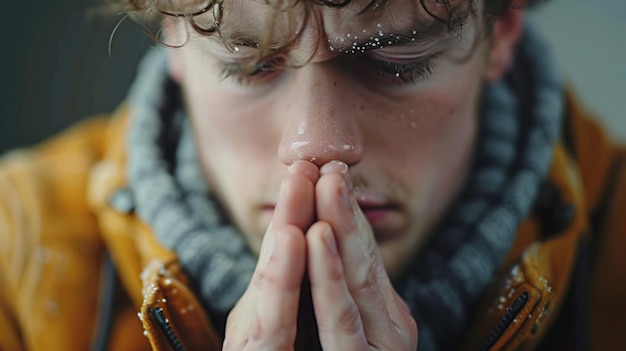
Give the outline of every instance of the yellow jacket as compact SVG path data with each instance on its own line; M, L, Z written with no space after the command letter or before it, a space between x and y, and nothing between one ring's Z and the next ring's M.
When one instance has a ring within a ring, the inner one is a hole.
M129 110L123 106L112 118L102 117L87 120L56 138L32 149L10 153L0 160L0 350L87 350L91 349L130 350L219 350L222 344L199 302L190 289L174 253L159 244L150 229L128 209L112 208L110 201L125 184L125 139ZM573 349L574 343L587 344L594 350L618 349L626 331L626 151L612 144L596 124L568 98L565 137L555 148L549 176L551 187L543 190L535 210L522 224L513 247L484 296L481 309L468 334L465 345L468 350L485 349L530 350L541 344L544 349Z

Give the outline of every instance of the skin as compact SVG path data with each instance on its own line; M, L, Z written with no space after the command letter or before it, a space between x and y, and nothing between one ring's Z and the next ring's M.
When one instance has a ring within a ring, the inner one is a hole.
M330 48L360 27L373 37L381 26L387 33L409 20L426 18L410 1L393 1L376 21L340 21L363 2L357 1L342 11L320 7L289 54L293 60L311 59L299 69L274 70L257 75L246 85L238 84L234 78L221 79L218 64L238 62L253 54L255 49L242 47L230 53L220 42L193 35L183 48L170 50L171 75L183 86L188 111L194 126L201 161L210 185L232 220L242 231L259 260L250 286L228 318L224 350L292 350L297 332L298 306L304 274L308 273L320 341L326 350L361 350L366 349L415 350L417 346L417 326L408 308L393 288L390 280L399 274L426 242L430 230L453 200L467 171L475 139L478 102L483 82L497 79L509 64L515 43L521 31L522 11L512 10L496 22L490 43L484 40L472 53L470 47L478 25L471 23L464 29L464 40L445 36L419 46L385 48L362 54L344 54ZM404 63L409 56L411 63L436 52L436 67L428 79L420 78L409 85L391 75L382 75L372 59ZM256 26L264 5L234 2L234 11L251 27ZM172 44L182 39L186 33L181 23L166 23L166 37ZM284 41L279 34L289 32L279 20L276 41Z

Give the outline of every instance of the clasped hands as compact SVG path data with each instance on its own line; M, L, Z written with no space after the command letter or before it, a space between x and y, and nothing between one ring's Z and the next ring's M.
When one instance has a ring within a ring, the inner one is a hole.
M283 180L271 223L263 240L256 269L249 286L227 319L224 350L293 350L297 332L299 304L303 279L307 272L320 342L324 350L348 351L353 350L384 350L397 351L417 349L417 327L408 307L392 286L381 260L372 231L354 196L347 164L333 160L319 168L309 161L297 161L290 168L290 175Z

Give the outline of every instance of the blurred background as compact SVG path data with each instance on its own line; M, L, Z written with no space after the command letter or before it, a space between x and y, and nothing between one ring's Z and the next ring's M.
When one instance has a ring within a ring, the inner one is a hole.
M153 42L138 24L128 20L121 24L112 43L111 57L108 53L109 37L122 16L94 16L90 15L103 0L7 1L2 6L4 18L0 22L1 65L2 71L0 102L0 154L10 149L30 145L58 132L80 119L94 114L110 112L124 99L142 54ZM536 8L529 16L531 21L541 28L553 46L563 74L587 108L606 124L613 137L626 141L626 15L626 0L552 0Z

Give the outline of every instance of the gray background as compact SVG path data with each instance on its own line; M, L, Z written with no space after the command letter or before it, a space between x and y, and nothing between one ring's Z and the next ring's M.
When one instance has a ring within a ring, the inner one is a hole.
M545 35L554 47L556 56L567 82L573 87L587 109L607 125L610 133L616 139L626 141L626 0L553 0L541 6L528 17L542 29Z
M0 153L12 148L33 144L57 132L83 117L113 110L123 99L135 73L136 65L144 51L152 42L139 25L129 20L122 24L113 41L112 56L108 56L108 42L110 35L121 16L90 16L87 10L96 8L99 0L61 0L53 1L38 0L34 1L13 1L3 4L3 19L0 23L0 38L2 78L0 82ZM534 11L529 18L542 28L555 49L557 58L564 75L586 106L609 126L610 133L615 137L626 141L626 21L626 0L553 0Z

